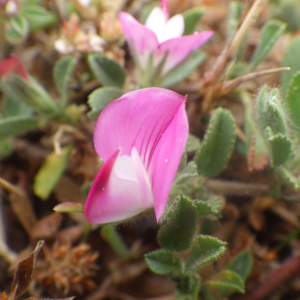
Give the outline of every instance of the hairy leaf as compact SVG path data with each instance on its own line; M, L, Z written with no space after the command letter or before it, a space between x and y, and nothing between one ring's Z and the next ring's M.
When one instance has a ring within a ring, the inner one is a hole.
M233 117L229 111L223 108L219 108L214 111L212 116L203 142L202 143L200 148L195 157L195 161L197 165L198 169L198 173L206 177L213 176L218 174L226 167L232 151L235 139L235 122Z
M165 218L158 232L158 240L161 246L169 250L176 251L181 251L189 248L192 243L193 237L196 231L197 225L197 212L191 200L181 194L176 199L171 209Z
M166 275L170 274L174 272L178 272L181 273L182 266L182 262L180 258L177 254L165 249L162 249L149 253L145 255L145 259L149 267L154 273L162 275Z
M104 86L115 86L122 87L125 81L125 76L126 78L125 72L121 66L115 61L103 55L97 53L93 53L88 56L88 62L90 67L94 74L97 78L102 84Z
M226 243L222 242L216 238L210 236L202 235L198 235L195 239L192 247L190 256L187 262L186 268L188 273L192 273L201 267L216 260L224 253L226 249L225 247Z
M256 67L267 55L278 39L286 28L286 24L276 20L271 20L266 23L262 29L261 39L259 44L256 49L252 57L250 64L250 69L252 70L256 68Z

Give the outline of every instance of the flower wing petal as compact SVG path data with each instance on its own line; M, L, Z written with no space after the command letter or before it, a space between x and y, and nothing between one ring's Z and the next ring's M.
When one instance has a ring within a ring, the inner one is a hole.
M153 154L158 143L179 109L185 101L185 97L167 89L157 88L147 88L145 89L137 90L126 94L111 103L103 110L98 119L94 133L94 145L97 153L105 162L115 150L122 146L122 155L131 155L132 148L135 147L147 170Z
M133 51L134 51L141 66L144 70L147 66L148 60L150 55L158 48L158 42L156 34L152 30L141 24L134 18L130 15L124 12L120 12L119 17L126 39L129 45L134 48Z
M132 217L153 206L153 202L142 203L140 185L138 181L136 166L133 162L131 157L126 155L120 156L120 150L116 150L107 160L100 170L90 190L85 206L84 214L87 221L96 224L100 224L120 221Z
M157 65L164 57L167 53L167 57L163 67L162 74L166 74L168 72L176 66L186 58L189 54L197 49L208 40L212 37L213 33L212 31L205 31L200 33L196 33L192 35L184 36L167 40L160 44L158 48L154 54L154 64Z
M183 102L177 113L168 127L158 145L152 158L150 169L150 178L152 185L152 192L153 194L155 213L158 222L163 212L168 199L168 196L174 179L188 138L189 127L184 104Z

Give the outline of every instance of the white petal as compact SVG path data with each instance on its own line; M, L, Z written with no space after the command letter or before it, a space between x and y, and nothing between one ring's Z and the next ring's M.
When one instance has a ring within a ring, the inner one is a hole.
M167 21L166 16L163 10L159 7L155 7L151 12L148 17L146 21L145 26L153 31L156 35L158 39L158 42L161 43L161 38L163 38L162 34L166 25Z

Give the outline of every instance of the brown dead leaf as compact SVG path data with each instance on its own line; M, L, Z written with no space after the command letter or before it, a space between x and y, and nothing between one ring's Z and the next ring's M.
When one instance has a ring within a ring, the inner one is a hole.
M44 241L39 241L37 244L36 248L34 250L29 256L19 263L14 277L11 289L11 293L9 299L10 300L14 300L16 299L24 293L27 289L32 279L32 277L34 270L35 262L36 258L44 243Z
M31 239L39 239L43 238L44 239L52 237L58 230L60 226L63 219L63 216L60 214L55 212L51 214L38 221L32 229L31 234Z

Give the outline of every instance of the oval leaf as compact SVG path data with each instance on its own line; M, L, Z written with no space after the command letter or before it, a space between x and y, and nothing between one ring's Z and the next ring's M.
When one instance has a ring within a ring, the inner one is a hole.
M214 261L222 255L223 255L226 249L225 247L226 243L221 241L216 238L210 236L202 235L198 235L195 239L191 249L191 253L186 266L187 273L194 273L198 269L203 266Z
M197 165L198 169L198 173L206 177L213 176L219 174L226 166L232 151L235 139L235 122L233 117L229 111L223 108L219 108L214 111L212 116L203 142L198 152L195 157L195 161Z
M116 87L100 87L92 92L89 96L88 99L88 103L91 108L91 110L88 114L89 117L98 117L101 111L110 103L114 100L119 98L123 95L123 91L120 89Z
M15 117L11 117L0 119L0 139L3 139L10 136L14 136L18 135L23 134L32 129L35 128L39 125L39 121L36 118L28 116L13 116Z
M88 59L89 65L94 74L97 78L102 84L104 86L115 86L122 87L125 81L125 72L121 66L118 63L111 59L103 55L96 53L94 54L89 54Z
M73 147L69 146L62 149L62 154L59 156L54 152L49 155L39 170L34 180L34 186L33 184L34 193L38 196L43 200L47 199L66 168L67 160L71 152L72 148Z
M177 198L174 203L173 206L165 218L162 225L159 230L158 235L158 240L161 246L167 249L175 251L181 251L189 248L192 242L197 226L197 212L191 200L181 194Z
M73 57L69 56L65 56L60 59L56 62L53 70L53 74L56 87L57 90L62 97L66 97L68 93L68 87L70 83L70 80L76 64L77 63L77 59Z
M149 267L154 273L162 275L167 275L173 272L181 272L182 264L182 262L180 258L176 253L172 253L172 252L165 249L161 249L147 254L145 255L145 259Z

